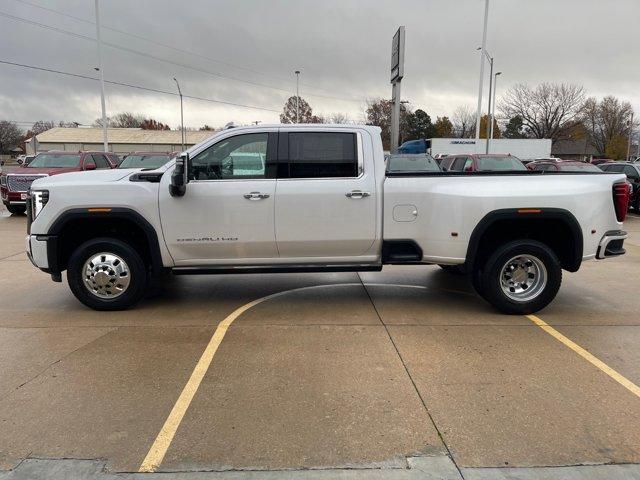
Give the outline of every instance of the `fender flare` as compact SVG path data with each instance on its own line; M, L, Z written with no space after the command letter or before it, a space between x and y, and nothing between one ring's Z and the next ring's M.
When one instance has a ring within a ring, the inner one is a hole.
M58 256L58 237L65 227L70 221L101 218L130 220L142 229L145 235L151 259L152 272L157 274L164 270L159 242L156 230L143 216L131 208L100 206L102 207L82 208L76 208L65 211L58 216L52 224L47 235L47 254L50 263L49 270L58 272L61 271Z
M567 210L558 208L529 207L519 209L515 208L494 210L486 214L475 227L470 237L466 257L466 265L471 269L475 261L479 248L480 242L484 235L497 221L510 220L526 221L527 218L539 220L540 219L559 220L563 222L569 229L573 238L575 248L569 262L563 267L567 270L573 272L577 271L581 265L583 253L583 234L579 223L573 214Z

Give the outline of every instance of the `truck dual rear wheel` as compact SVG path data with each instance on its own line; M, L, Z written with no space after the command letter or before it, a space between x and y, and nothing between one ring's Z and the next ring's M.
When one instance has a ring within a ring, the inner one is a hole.
M487 260L474 281L474 285L479 294L500 311L510 314L531 314L544 308L554 299L560 287L562 279L562 271L559 260L553 251L543 243L531 240L518 240L506 244L498 248Z
M70 288L75 296L85 305L96 310L123 310L133 305L142 298L146 290L149 276L142 258L130 245L117 239L104 237L89 240L78 247L70 257L67 268L67 277Z

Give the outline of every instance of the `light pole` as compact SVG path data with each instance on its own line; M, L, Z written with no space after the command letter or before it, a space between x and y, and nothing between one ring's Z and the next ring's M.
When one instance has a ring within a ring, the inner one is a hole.
M630 157L631 142L631 138L633 133L633 123L634 113L632 110L629 125L628 146L626 160L628 161Z
M492 112L491 118L490 139L493 140L494 136L494 128L495 106L495 101L497 86L497 77L503 73L501 72L497 72L494 74L493 89L493 96L491 112Z
M184 129L183 112L183 98L178 80L174 77L173 78L177 86L180 99L180 103L181 125L181 137L182 149L184 152L185 148L185 133Z
M481 107L483 86L484 68L484 58L486 51L487 24L488 22L489 0L485 0L484 24L483 29L483 34L481 50L482 50L480 69L478 101L476 119L476 133L475 137L477 141L480 136L480 129Z
M492 129L493 120L492 111L492 81L494 77L493 73L493 69L494 59L485 49L484 54L489 61L490 67L490 77L488 99L487 121L486 130L486 137L487 139L486 144L485 153L489 154L489 149L490 133ZM483 48L478 46L477 50L481 50Z
M297 70L294 72L296 76L296 123L299 123L299 76L300 72L301 71Z
M103 140L104 151L108 153L108 141L107 124L106 109L105 96L104 77L102 60L101 45L100 20L99 9L99 0L95 0L95 8L96 24L97 40L98 68L100 76L101 94L101 108L102 118Z

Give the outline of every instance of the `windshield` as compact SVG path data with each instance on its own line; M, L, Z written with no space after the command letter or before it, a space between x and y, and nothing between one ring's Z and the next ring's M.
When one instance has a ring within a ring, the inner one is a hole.
M80 159L80 155L76 154L38 154L27 166L27 168L72 168L78 166Z
M120 164L117 168L158 168L162 166L167 163L171 158L167 155L130 155L125 158Z
M440 168L435 160L429 154L405 154L403 155L391 155L387 162L387 170L391 172L411 172L434 171L440 171Z
M603 172L597 165L590 164L584 163L586 164L577 164L563 165L559 165L560 171L576 172L580 172L584 171L589 172Z
M478 158L478 171L526 171L527 169L517 157L513 156L499 157L486 156Z

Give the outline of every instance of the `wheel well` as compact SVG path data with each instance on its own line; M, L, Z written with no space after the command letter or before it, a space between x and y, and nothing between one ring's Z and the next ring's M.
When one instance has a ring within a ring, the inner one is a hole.
M581 232L574 218L564 218L563 214L531 218L520 215L515 217L496 218L485 225L481 232L474 231L471 240L467 257L472 268L483 263L496 247L511 241L521 239L530 239L538 241L548 246L559 258L562 268L569 271L577 271L581 263L583 246Z
M62 271L66 269L70 256L81 244L93 238L102 237L112 237L131 245L141 256L145 264L154 271L162 269L157 237L153 228L141 217L137 218L126 215L105 216L101 215L86 215L80 214L66 218L55 227L56 240L53 252L48 253L55 256L56 271ZM149 228L153 233L149 233Z

